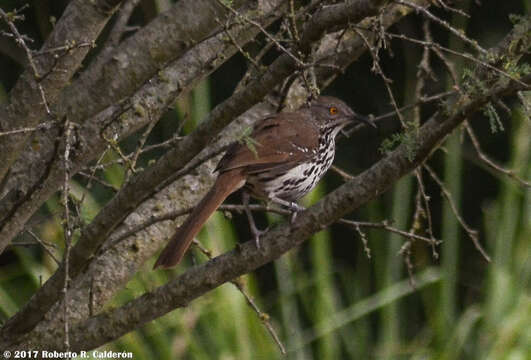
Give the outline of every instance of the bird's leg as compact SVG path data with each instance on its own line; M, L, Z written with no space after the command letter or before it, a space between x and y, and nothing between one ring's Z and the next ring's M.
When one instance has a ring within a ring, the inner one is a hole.
M267 232L268 228L264 230L260 230L257 228L253 217L249 206L249 201L250 197L248 192L244 191L243 194L243 199L244 209L248 219L250 229L255 241L257 248L260 249L260 236Z
M275 196L270 196L269 198L272 202L280 205L287 208L292 211L290 219L290 222L292 225L296 218L298 212L303 211L306 209L294 202L287 201L279 198Z

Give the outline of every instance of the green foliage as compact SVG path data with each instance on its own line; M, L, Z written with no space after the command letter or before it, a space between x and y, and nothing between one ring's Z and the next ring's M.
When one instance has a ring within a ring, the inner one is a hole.
M485 80L482 80L478 78L475 68L465 67L462 72L462 77L461 86L465 93L469 94L471 96L478 96L484 94L488 92L488 85Z
M378 151L382 154L387 154L387 153L392 151L393 150L404 141L404 135L401 133L397 133L393 134L389 137L383 140Z
M495 108L491 102L490 102L482 108L483 113L489 120L490 127L491 131L493 134L498 132L499 131L504 131L504 127L498 114Z
M416 155L417 147L417 138L418 124L412 121L406 122L406 130L400 133L394 133L389 137L383 140L379 148L379 153L386 154L396 148L400 145L404 145L406 150L409 161L413 161Z
M456 136L447 147L454 157L444 168L444 179L451 190L484 182L486 176L492 184L488 195L479 198L474 187L463 200L455 198L466 219L473 218L494 262L487 265L462 232L442 221L443 203L438 197L438 190L429 191L435 209L433 219L438 237L445 233L445 242L453 241L453 250L439 249L443 261L434 261L429 246L416 241L411 248L416 286L411 286L403 257L399 252L404 243L404 238L378 230L367 231L366 236L373 255L371 259L366 258L358 233L338 225L317 234L300 248L242 279L248 292L269 317L273 327L288 350L288 356L282 356L258 315L250 309L243 296L233 285L227 284L107 345L105 349L132 351L135 359L378 359L472 359L528 359L531 346L531 262L528 254L531 231L531 191L498 176L491 177L473 163L453 151L462 144ZM0 275L0 322L14 314L58 267L50 256L34 247L17 246L8 255L17 259L3 266ZM520 97L523 107L513 112L512 126L506 134L509 145L493 144L499 159L509 159L507 165L526 178L531 177L531 126L528 120L531 107L530 92L522 92ZM351 216L358 220L394 220L393 226L408 230L411 225L411 207L416 189L411 177L394 186L392 196L383 195ZM183 265L172 271L151 271L149 263L136 274L108 305L119 306L163 284L197 263L208 260L198 251L193 249ZM220 213L214 215L198 238L216 255L229 250L239 241L248 241L247 223L237 216L230 222ZM61 259L63 242L60 197L51 198L36 218L44 218L37 226L31 226L41 238L55 246L54 253ZM111 196L110 191L97 184L91 189L77 179L71 183L73 204L80 206L81 220L88 224ZM402 144L411 160L415 157L418 123L408 122L402 132L393 134L382 142L379 151L385 154ZM186 102L192 118L186 131L192 131L212 106L209 86L207 82L201 84ZM461 89L471 96L488 92L492 80L501 79L500 74L489 71L490 80L479 80L477 68L463 67ZM109 183L118 188L123 184L126 167L115 164L98 173ZM502 59L501 68L516 79L531 73L531 66L526 62L517 63ZM505 130L493 102L482 108L493 133ZM333 188L335 180L331 175L308 198L313 204ZM247 127L238 139L256 155L259 144L251 135L253 130ZM524 31L529 31L529 16L514 16L510 19ZM108 151L102 162L112 162L120 158L116 151ZM434 157L434 168L441 169L442 151ZM452 319L439 327L440 319L451 313ZM171 115L160 132L165 133L168 123L177 122ZM266 216L271 221L289 221L279 216ZM449 115L455 108L450 104L443 108ZM339 144L338 162L341 158L344 144ZM491 27L490 19L476 21ZM233 0L221 0L226 5L233 6ZM397 69L389 75L399 80ZM4 84L0 84L0 100L3 96ZM384 94L373 103L381 105ZM355 144L354 151L358 151L363 144ZM16 241L29 239L27 233ZM434 186L427 179L427 189ZM352 90L350 82L346 94ZM140 114L144 109L134 108ZM256 220L265 220L262 214Z

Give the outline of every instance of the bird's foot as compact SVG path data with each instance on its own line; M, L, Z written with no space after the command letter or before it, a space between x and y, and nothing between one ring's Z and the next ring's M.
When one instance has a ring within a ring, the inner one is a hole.
M292 214L291 212L290 220L290 224L292 224L294 223L299 212L304 211L305 209L305 207L303 207L295 203L291 203L295 206L291 208Z
M254 220L253 223L250 224L250 229L252 234L255 241L256 246L259 250L261 248L260 243L260 237L266 233L269 229L269 227L268 227L263 230L258 229L254 223Z
M291 212L290 220L290 224L293 224L295 220L298 213L305 210L306 209L302 206L301 206L294 202L288 201L275 197L270 197L271 201L284 207L290 210Z
M243 201L245 209L245 212L247 216L251 233L252 233L256 245L259 250L260 248L260 237L268 231L269 227L263 230L259 230L256 225L249 206L249 194L246 192L244 192L243 197Z

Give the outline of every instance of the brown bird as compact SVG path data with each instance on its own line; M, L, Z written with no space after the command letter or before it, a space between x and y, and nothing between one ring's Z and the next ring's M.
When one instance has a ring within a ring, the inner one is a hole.
M365 117L358 115L339 99L327 96L321 96L310 104L294 112L279 113L265 118L258 122L251 135L251 144L235 143L227 151L216 168L219 174L215 183L211 189L198 204L174 235L157 260L153 268L168 268L178 264L189 247L193 239L210 216L230 194L245 186L244 202L248 203L248 193L257 198L273 202L299 212L301 208L295 202L313 189L332 164L335 153L335 138L342 128L355 120L361 121L373 126L375 125ZM248 210L251 227L258 245L259 232L256 228Z

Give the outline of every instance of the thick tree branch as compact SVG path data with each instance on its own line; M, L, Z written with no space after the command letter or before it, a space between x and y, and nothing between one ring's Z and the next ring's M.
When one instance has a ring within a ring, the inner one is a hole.
M464 96L459 99L448 115L443 111L438 112L419 129L416 156L410 161L410 151L404 143L386 157L358 176L341 186L312 207L299 214L293 224L285 223L271 230L261 240L261 248L257 249L253 241L248 241L237 248L206 263L192 268L184 274L164 285L118 308L110 310L73 326L70 335L73 349L77 350L94 348L119 337L135 328L169 312L176 308L186 306L189 302L228 281L251 271L279 257L286 252L299 245L315 233L384 192L397 180L411 171L423 162L444 139L462 122L494 98L515 94L524 87L514 82L508 83L502 80L502 84L495 85L488 93L469 98ZM61 349L62 344L59 340L52 344L46 344L53 349ZM531 83L531 75L521 80L527 84Z
M111 106L84 123L79 129L78 133L82 141L76 149L76 153L72 160L72 175L100 154L107 145L105 138L115 138L122 139L138 130L149 122L148 112L152 118L159 118L176 97L188 91L202 78L208 75L236 53L237 49L230 43L225 41L222 33L198 44L181 57L171 63L137 91L129 100L121 104ZM22 230L26 222L32 215L61 185L61 178L63 171L63 163L56 155L55 146L58 130L42 133L34 140L40 148L47 149L37 154L30 152L24 153L14 168L7 184L7 188L14 188L25 193L24 199L7 198L0 202L0 211L7 214L0 226L0 251ZM246 43L252 40L257 33L255 28L247 26L236 26L233 30L239 42ZM261 20L268 25L277 18L276 11L282 2L281 0L268 1Z
M91 1L77 0L71 2L41 49L39 56L35 57L35 69L27 69L19 79L9 95L9 102L7 106L0 110L0 131L23 127L32 127L47 116L47 104L54 103L60 92L68 83L91 47L77 45L94 42L121 0L99 0ZM0 164L0 180L3 179L11 165L17 157L29 134L23 133L0 138L0 151L3 155L3 160Z
M52 108L57 117L63 119L66 115L73 123L83 123L107 107L111 107L133 94L149 79L157 76L157 72L168 65L172 59L177 59L202 39L210 36L217 26L216 19L227 18L223 8L208 1L187 1L180 2L129 38L113 51L100 54L72 85L63 91L56 107ZM11 173L4 189L0 189L0 199L9 191L17 191L15 195L0 201L0 214L12 215L14 207L32 196L28 193L37 181L42 183L42 178L54 154L53 147L56 135L54 131L37 136L37 146L48 151L43 156L38 152L28 151L22 154L23 158L17 162L17 168ZM263 14L267 19L273 11L267 7L271 1L266 1ZM31 174L32 183L27 181L28 169ZM242 11L251 11L255 8L247 6Z
M70 268L70 277L76 277L86 266L88 261L118 224L143 201L153 194L154 190L173 174L184 174L198 164L184 165L195 155L227 124L262 98L282 79L290 74L297 67L292 58L284 54L279 57L270 67L268 71L244 90L235 94L232 98L216 107L205 121L193 133L165 155L153 166L131 180L83 231L80 239L71 251ZM57 291L63 282L64 272L62 266L30 300L27 305L4 325L0 337L4 339L15 338L33 328L43 315L61 296ZM337 6L336 11L342 14L335 25L345 25L350 21L358 22L364 18L376 14L383 1L359 0L360 6L353 7ZM319 28L319 32L307 27L302 37L308 42L319 40L326 27L320 23L312 23Z
M135 240L133 240L132 243L135 244L135 243L138 244L139 242ZM129 246L131 246L130 244ZM138 260L138 259L137 258L137 260ZM135 261L136 261L136 260L135 259Z
M227 19L228 14L223 7L210 0L183 0L176 3L172 8L158 16L153 21L125 40L106 59L98 60L84 72L77 81L62 94L61 107L57 113L67 115L72 121L83 122L109 106L133 94L136 90L169 62L182 56L186 51L206 38L218 28L216 19ZM241 9L244 13L249 9Z

